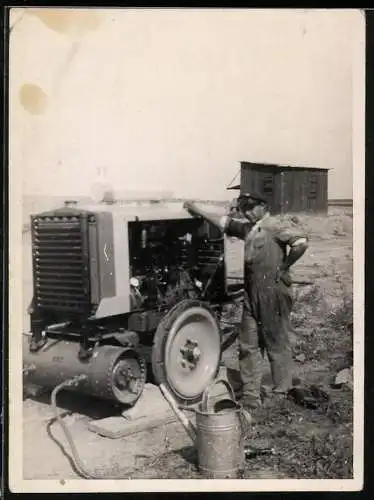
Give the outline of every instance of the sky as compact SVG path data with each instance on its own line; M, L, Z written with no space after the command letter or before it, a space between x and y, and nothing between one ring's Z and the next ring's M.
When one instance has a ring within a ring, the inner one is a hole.
M123 191L168 191L179 197L227 200L233 196L225 189L239 169L239 161L262 162L329 168L329 198L352 198L352 126L354 59L359 30L363 28L362 16L358 10L264 10L144 9L59 11L28 9L12 9L10 48L10 164L14 177L21 181L23 195L89 195L98 182Z

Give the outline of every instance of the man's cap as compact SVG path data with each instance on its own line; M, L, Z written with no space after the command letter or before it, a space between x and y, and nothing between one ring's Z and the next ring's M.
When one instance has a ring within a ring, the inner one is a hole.
M254 205L260 203L268 203L268 200L262 195L258 193L254 192L245 192L240 194L238 198L238 202L246 202L249 204L253 203Z

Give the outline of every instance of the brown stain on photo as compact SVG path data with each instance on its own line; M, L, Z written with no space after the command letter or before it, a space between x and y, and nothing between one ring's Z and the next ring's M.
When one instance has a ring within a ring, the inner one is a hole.
M70 36L74 39L64 62L58 73L57 81L59 82L64 75L80 48L80 41L76 38L98 29L102 22L102 17L96 11L79 9L29 8L27 14L37 17L43 24L43 25L57 33ZM19 99L21 104L26 111L33 115L41 115L48 109L48 96L40 86L30 83L26 83L21 86L19 90Z
M47 110L48 106L48 97L41 87L35 84L31 83L26 83L21 86L19 90L19 99L21 104L26 111L33 115L41 115Z
M49 8L39 9L29 8L28 13L35 16L48 28L58 33L63 34L79 36L91 31L98 29L102 21L100 15L96 12L87 10L73 9L59 9Z

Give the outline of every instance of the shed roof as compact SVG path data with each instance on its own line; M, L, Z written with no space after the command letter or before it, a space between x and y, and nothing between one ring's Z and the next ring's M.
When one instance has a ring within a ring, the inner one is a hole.
M273 163L259 162L255 162L241 161L241 167L255 168L255 167L259 168L263 167L268 168L272 168L280 170L291 170L295 171L297 170L324 171L328 171L332 169L319 167L300 166L296 166L277 164Z

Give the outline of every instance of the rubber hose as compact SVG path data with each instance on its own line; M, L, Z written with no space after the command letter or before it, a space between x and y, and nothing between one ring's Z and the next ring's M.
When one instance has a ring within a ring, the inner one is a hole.
M60 391L67 387L79 384L81 382L87 379L86 375L82 375L65 381L54 388L51 395L51 402L56 419L60 425L72 451L72 458L76 471L82 478L98 480L103 479L123 479L127 476L112 476L106 475L100 476L88 470L85 466L79 455L72 436L57 407L57 396Z
M67 440L71 449L73 457L73 461L76 469L80 476L86 479L100 479L88 471L80 458L73 439L69 430L61 415L58 410L57 405L57 394L62 390L77 383L76 379L69 379L56 386L53 390L51 396L51 404L53 408L54 414L57 421L60 425Z
M82 478L87 479L101 480L106 479L125 479L131 476L134 472L138 471L136 469L125 475L114 476L106 475L101 476L94 473L95 472L88 471L80 457L71 434L67 426L57 408L57 396L60 391L70 386L74 386L87 379L87 376L82 375L65 381L54 388L51 395L51 402L56 420L60 425L72 451L72 460L75 467L76 471Z

